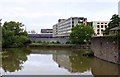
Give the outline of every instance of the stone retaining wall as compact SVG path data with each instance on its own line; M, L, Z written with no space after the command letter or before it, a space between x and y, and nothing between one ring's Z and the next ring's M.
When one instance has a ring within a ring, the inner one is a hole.
M107 37L93 37L92 40L91 44L91 48L94 53L94 57L95 56L101 59L111 62L118 64L120 64L120 42L117 41L119 40Z

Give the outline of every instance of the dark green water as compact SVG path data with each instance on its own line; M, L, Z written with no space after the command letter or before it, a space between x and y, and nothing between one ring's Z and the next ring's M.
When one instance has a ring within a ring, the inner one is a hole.
M84 57L80 55L84 52L84 51L73 49L75 50L69 49L58 49L50 48L52 49L44 48L38 48L40 49L33 48L29 48L27 49L6 49L2 54L2 62L1 73L4 75L94 75L92 76L99 75L120 75L120 66L115 64L111 63L98 59L94 57Z

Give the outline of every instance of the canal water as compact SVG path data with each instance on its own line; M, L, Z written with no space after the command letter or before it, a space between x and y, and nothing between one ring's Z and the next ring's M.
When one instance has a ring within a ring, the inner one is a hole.
M94 57L85 57L81 55L83 53L89 51L87 50L83 50L71 49L47 48L37 48L17 49L13 48L15 49L6 49L2 54L2 64L1 71L2 75L91 75L95 76L96 75L120 75L120 65L118 65L101 60Z

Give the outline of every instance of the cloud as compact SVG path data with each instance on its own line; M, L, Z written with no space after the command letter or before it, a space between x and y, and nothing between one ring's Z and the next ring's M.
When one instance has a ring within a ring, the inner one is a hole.
M87 19L90 20L109 20L109 19L113 14L117 13L117 8L118 0L23 0L0 0L0 16L3 20L4 21L8 21L13 20L22 22L26 25L30 25L26 27L28 28L26 29L30 29L28 30L35 28L36 30L40 30L40 28L52 28L52 25L56 24L58 19L61 18L67 18L75 16L80 16L89 18Z

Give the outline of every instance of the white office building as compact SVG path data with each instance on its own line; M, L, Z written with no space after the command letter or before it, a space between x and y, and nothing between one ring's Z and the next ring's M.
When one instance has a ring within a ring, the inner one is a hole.
M72 27L76 26L78 24L83 24L87 25L87 18L81 17L71 17L67 19L59 19L57 24L53 25L53 37L69 37L71 32Z
M118 3L118 14L120 18L120 0Z
M92 21L92 26L94 30L95 34L95 36L103 36L103 32L108 26L109 21Z

